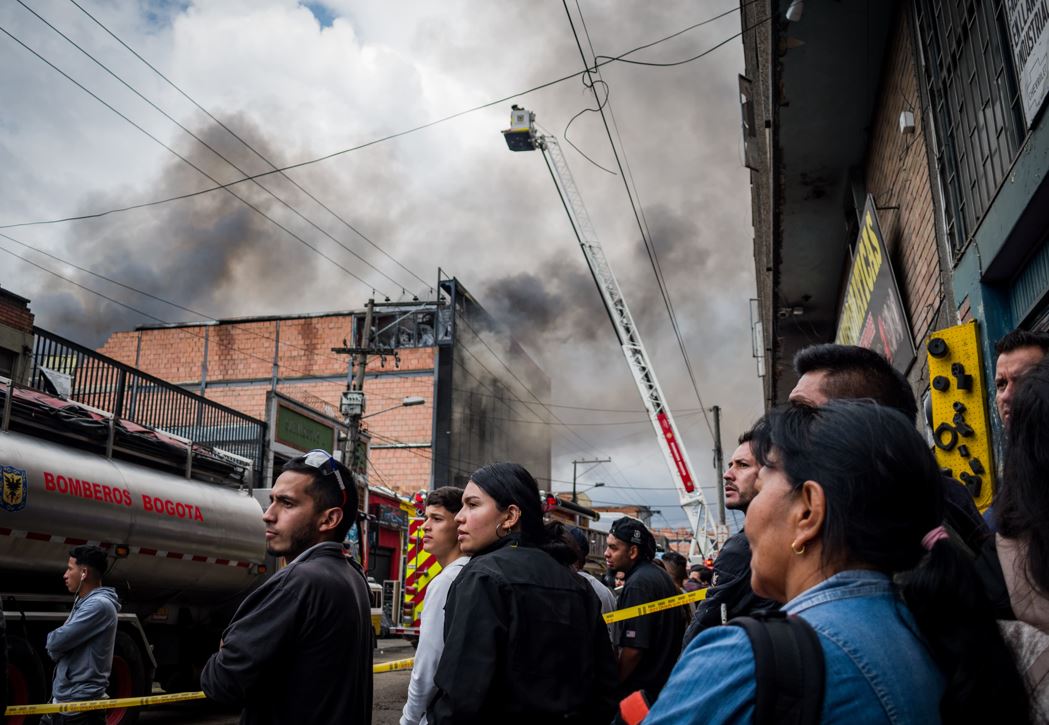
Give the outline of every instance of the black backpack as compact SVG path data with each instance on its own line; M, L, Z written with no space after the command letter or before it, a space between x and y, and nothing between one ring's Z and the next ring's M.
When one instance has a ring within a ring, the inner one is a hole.
M807 725L820 723L824 697L825 671L823 651L816 633L804 619L777 610L755 611L749 616L735 618L727 624L741 627L746 631L754 652L756 676L756 690L754 720L755 725Z
M726 624L743 628L751 642L755 658L756 686L754 725L817 725L821 720L825 680L825 669L823 651L816 633L809 624L799 617L790 615L778 610L758 610L747 616L734 618ZM639 725L648 713L649 703L642 692L638 691L621 701L614 725Z

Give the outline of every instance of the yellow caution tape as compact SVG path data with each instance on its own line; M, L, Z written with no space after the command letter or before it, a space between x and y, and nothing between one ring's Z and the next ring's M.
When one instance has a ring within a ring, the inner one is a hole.
M378 664L373 666L373 673L379 673L399 671L412 669L414 662L414 658L409 658L407 659L399 660Z
M45 714L79 712L106 709L118 709L157 704L178 702L192 700L205 699L206 695L202 692L184 692L153 696L86 701L66 703L36 705L8 706L5 712L7 717L15 716Z
M205 692L199 691L140 697L85 701L68 703L36 705L16 705L7 707L5 713L6 717L118 709L195 700L206 699ZM410 658L373 665L373 673L381 673L413 669L414 658Z
M117 709L204 699L206 695L199 691L142 697L98 700L56 704L8 706L4 714L9 717L18 716ZM706 597L706 588L696 591L685 593L643 604L613 611L603 615L604 621L608 624L662 611L702 600ZM409 670L413 667L414 659L410 658L373 665L373 674Z
M691 592L685 593L635 606L613 611L603 615L604 621L608 624L670 609L693 602L702 600L706 597L707 589L702 589Z

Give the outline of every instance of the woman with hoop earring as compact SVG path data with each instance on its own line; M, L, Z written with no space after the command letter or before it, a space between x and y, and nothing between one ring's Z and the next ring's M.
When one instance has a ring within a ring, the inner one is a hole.
M456 517L460 547L473 557L452 584L445 609L445 647L434 678L437 690L426 715L429 725L466 722L532 723L554 721L567 724L608 723L614 714L615 663L599 601L587 584L562 563L573 557L566 543L544 525L538 484L524 467L512 463L495 463L475 471L463 493L463 506Z

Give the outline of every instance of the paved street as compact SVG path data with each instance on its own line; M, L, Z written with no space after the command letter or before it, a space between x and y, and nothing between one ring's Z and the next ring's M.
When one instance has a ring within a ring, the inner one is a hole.
M239 713L225 712L212 704L204 702L187 702L143 711L139 721L145 725L235 725L239 722ZM396 725L407 693L410 671L375 674L373 709L373 725ZM398 639L379 640L379 647L375 653L375 662L380 663L412 657L415 652L406 641Z

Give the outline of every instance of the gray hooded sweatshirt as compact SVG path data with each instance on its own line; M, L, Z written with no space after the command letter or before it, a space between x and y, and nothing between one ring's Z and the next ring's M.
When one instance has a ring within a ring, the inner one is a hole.
M49 656L56 662L52 691L54 701L60 703L104 698L111 669L117 625L117 616L120 606L115 590L110 587L99 587L75 603L64 625L48 634L46 645Z

